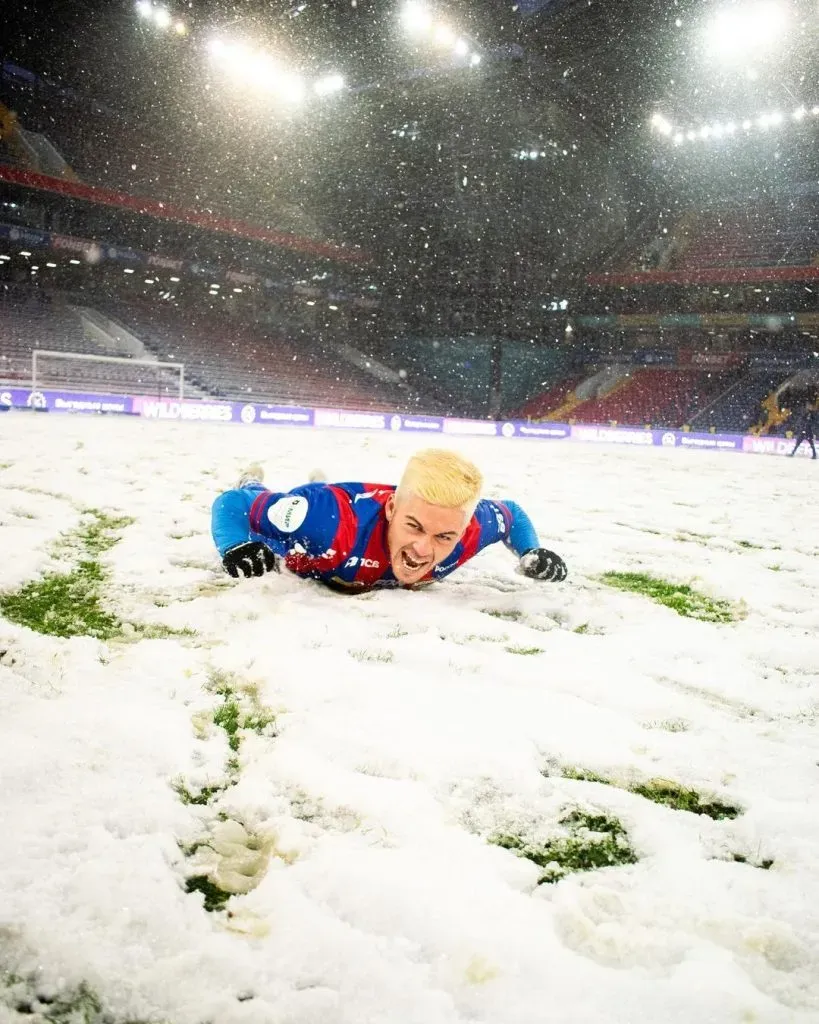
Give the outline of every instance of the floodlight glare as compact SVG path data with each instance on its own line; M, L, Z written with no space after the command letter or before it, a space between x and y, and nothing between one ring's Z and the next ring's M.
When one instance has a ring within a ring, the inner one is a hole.
M447 25L439 25L435 30L433 38L435 43L441 46L450 46L454 44L456 38L454 33Z
M471 66L475 67L480 64L481 60L481 56L475 53L471 55L470 62Z
M793 111L793 120L800 121L806 116L807 112L806 107L802 106Z
M151 18L153 13L152 8L152 4L147 0L140 0L136 5L137 12L144 18Z
M530 159L534 160L537 159L538 155L538 151L536 150L531 150L528 155Z
M401 19L404 26L408 31L414 34L420 34L429 30L432 25L432 17L430 13L421 3L413 1L407 3L402 12Z
M751 129L752 128L752 124L751 120L745 119L747 120L744 120L742 125L743 129L747 131Z
M454 45L454 49L455 53L459 56L466 56L468 52L468 45L465 40L461 39L457 39Z
M344 89L345 83L343 77L338 74L332 74L316 81L314 85L314 91L319 95L327 95L338 92Z
M811 111L811 112L814 116L819 115L819 106L814 106Z
M690 141L695 141L697 137L696 132L690 129L687 133L686 138Z
M226 45L220 38L214 38L207 43L208 48L212 55L219 57L224 55L226 51Z
M727 63L733 63L745 59L749 53L763 53L773 48L786 32L788 18L788 10L785 4L776 0L762 0L762 2L750 3L725 9L715 15L705 28L706 47L710 55Z
M679 132L674 136L674 141L675 145L681 145L684 141L684 137L683 133Z
M182 36L187 34L187 27L183 21L177 21L174 26L174 30L178 35Z
M164 8L157 8L154 13L154 20L158 27L163 28L167 28L171 23L171 14Z
M736 131L736 124L732 122L728 122L724 128L725 133L729 135L733 135Z

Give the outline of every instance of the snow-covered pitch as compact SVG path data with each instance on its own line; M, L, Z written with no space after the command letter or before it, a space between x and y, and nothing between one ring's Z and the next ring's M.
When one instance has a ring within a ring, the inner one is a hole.
M100 599L120 631L112 640L51 637L0 618L0 1021L146 1021L176 1024L542 1024L549 1022L728 1024L819 1021L819 540L814 463L766 457L470 439L454 444L484 468L489 496L519 500L571 571L563 586L525 580L501 545L486 551L449 580L424 591L341 596L286 575L235 582L222 573L209 536L210 502L252 460L263 463L271 487L294 487L317 466L337 480L395 481L409 451L426 441L405 437L8 413L0 422L0 598L88 557L89 508L112 518L111 546L98 553ZM700 621L600 579L606 572L648 574L728 603L727 622ZM573 872L570 858L606 845L620 864ZM689 809L653 798L665 792L688 793ZM213 879L216 910L190 878Z

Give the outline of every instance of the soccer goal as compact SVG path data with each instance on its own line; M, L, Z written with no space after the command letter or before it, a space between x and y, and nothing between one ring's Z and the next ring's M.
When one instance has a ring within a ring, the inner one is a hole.
M31 390L56 389L81 390L93 393L114 393L146 395L184 399L184 363L167 362L39 349L32 351Z

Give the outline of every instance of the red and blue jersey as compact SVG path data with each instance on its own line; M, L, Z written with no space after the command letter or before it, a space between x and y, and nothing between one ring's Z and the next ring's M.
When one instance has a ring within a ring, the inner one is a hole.
M297 575L352 589L399 586L390 566L385 505L395 488L389 485L358 483L313 483L285 493L269 491L258 485L227 491L214 501L212 520L213 539L221 555L247 540L260 540L283 558L287 568ZM529 518L515 502L481 500L454 550L424 578L423 583L444 578L489 545L501 541L519 555L538 546L537 536Z

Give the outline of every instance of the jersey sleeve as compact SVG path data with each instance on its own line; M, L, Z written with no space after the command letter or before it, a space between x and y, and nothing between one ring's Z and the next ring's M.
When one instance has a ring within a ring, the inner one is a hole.
M475 514L481 529L479 545L480 549L497 542L501 541L519 556L532 549L540 546L536 530L525 511L515 502L508 500L503 501L483 500L478 503Z
M333 490L324 484L308 484L288 492L274 492L258 487L252 487L229 490L215 500L212 510L212 532L214 543L222 556L233 547L253 539L261 539L274 551L282 556L298 548L312 555L318 555L330 548L337 533L340 520L339 502Z

